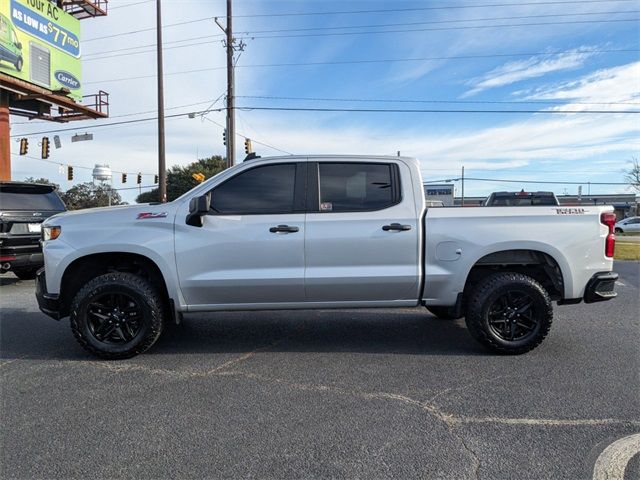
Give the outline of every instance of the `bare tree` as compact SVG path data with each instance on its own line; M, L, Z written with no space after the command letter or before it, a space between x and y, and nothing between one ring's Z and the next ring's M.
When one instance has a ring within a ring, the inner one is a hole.
M630 169L625 173L625 181L629 183L629 184L635 191L640 192L640 162L637 157L633 157L631 161L632 165Z

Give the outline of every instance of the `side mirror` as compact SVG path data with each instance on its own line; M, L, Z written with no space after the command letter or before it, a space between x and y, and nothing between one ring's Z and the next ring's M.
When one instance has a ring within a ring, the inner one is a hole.
M14 45L20 50L22 49L22 43L20 42L18 42Z
M203 225L203 216L208 214L210 208L211 198L211 193L207 193L207 194L197 197L191 199L189 206L189 213L186 218L186 223L191 226L202 227Z

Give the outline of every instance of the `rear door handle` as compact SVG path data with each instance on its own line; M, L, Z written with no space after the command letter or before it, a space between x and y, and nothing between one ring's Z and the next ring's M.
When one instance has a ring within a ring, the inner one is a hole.
M389 225L384 225L381 230L388 231L408 231L412 229L411 225L408 225L396 223L392 223Z
M299 228L295 226L281 225L277 225L279 226L272 227L268 230L272 233L277 233L281 232L286 233L294 233L299 231Z

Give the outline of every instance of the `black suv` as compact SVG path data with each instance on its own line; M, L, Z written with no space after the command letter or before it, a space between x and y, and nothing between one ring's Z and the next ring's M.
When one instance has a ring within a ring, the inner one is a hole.
M522 190L519 192L495 192L490 195L485 202L483 206L559 206L559 201L553 192L526 192Z
M46 218L66 210L64 203L55 191L55 187L51 185L16 182L0 182L0 272L5 273L12 270L17 277L24 280L35 278L36 271L43 266L43 256L40 242L41 230L41 224Z

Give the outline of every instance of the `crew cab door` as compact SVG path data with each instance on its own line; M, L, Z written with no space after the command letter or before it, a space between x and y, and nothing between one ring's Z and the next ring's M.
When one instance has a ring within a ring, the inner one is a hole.
M176 219L175 249L179 281L186 303L191 306L211 306L303 302L304 298L304 240L305 230L304 197L306 167L304 163L264 163L244 170L212 189L210 214L203 216L203 227L188 226L184 220Z
M305 288L308 302L390 302L418 298L420 224L413 195L410 170L403 162L373 161L369 163L330 160L309 164L309 192L305 247L306 263Z

